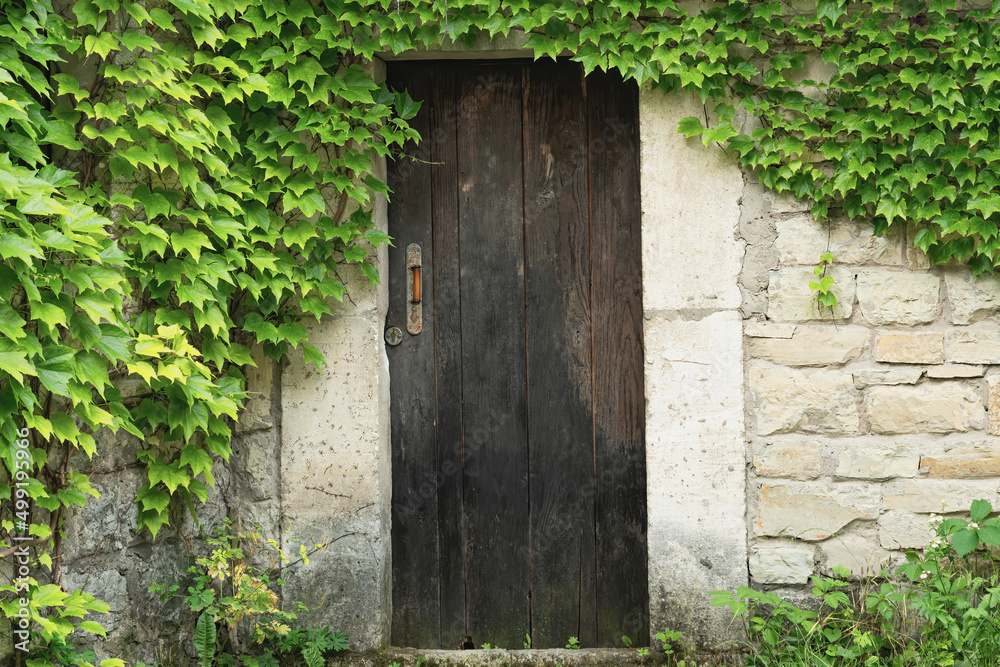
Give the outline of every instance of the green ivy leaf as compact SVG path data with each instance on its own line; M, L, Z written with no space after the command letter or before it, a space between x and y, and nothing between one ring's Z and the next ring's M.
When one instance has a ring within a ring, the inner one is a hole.
M147 484L142 487L137 494L136 501L142 505L143 510L151 510L161 514L166 511L170 501L170 495L161 488L151 486Z
M38 587L33 593L31 599L33 603L39 607L56 607L61 606L69 595L58 586L53 584L48 584Z
M76 623L76 629L105 637L106 637L107 632L105 628L98 623L93 621L82 620Z
M62 442L75 442L79 434L79 430L75 422L71 416L62 412L55 412L49 418L52 426L53 432Z
M20 259L26 262L30 262L32 258L41 258L42 256L40 249L35 243L24 237L12 234L0 234L0 257L7 259Z
M191 478L186 472L182 471L178 462L168 464L159 459L155 459L149 463L147 473L150 487L162 482L169 492L173 494L178 487L186 487Z
M188 445L183 449L180 459L180 465L190 467L192 476L200 474L206 471L211 471L213 466L213 462L210 454L200 447L193 445Z
M678 132L685 135L688 138L702 134L704 130L700 120L694 117L687 117L679 121Z
M968 208L982 211L983 216L988 217L996 213L1000 212L1000 194L990 194L990 195L979 197L975 197L969 200Z
M913 139L913 145L914 151L921 151L927 155L931 155L936 148L944 143L944 134L940 131L936 129L924 132L918 132Z
M175 252L185 251L191 255L196 262L200 259L201 248L208 248L212 247L210 242L205 234L195 229L188 229L183 232L175 232L170 235L171 246L174 248Z
M291 211L297 208L300 212L308 218L318 212L324 212L326 205L325 201L319 191L313 188L304 191L301 196L297 196L292 192L286 192L285 197L285 205L286 211Z
M324 355L314 346L308 343L302 343L302 347L305 363L313 363L319 372L326 363Z

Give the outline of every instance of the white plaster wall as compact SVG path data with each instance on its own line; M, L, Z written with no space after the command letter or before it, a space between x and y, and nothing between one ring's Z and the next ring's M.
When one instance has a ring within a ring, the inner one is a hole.
M282 377L281 494L283 544L287 558L298 560L300 545L310 548L319 541L330 540L330 546L287 571L283 599L291 612L295 601L303 601L311 611L299 617L309 625L328 626L349 634L352 649L362 651L380 647L388 640L391 615L391 461L389 435L389 376L382 332L387 308L387 248L380 248L374 261L384 281L374 287L356 266L342 266L338 276L346 286L344 303L330 303L335 315L307 325L309 341L323 352L329 364L320 370L293 353ZM387 232L386 202L380 195L374 202L373 220L377 228ZM376 76L384 77L384 65L379 60L371 65ZM375 175L385 179L385 160L375 164Z
M686 116L704 116L704 107L693 98L683 98L645 89L640 94L641 159L647 479L650 616L652 633L666 627L683 630L688 638L710 646L738 635L728 609L711 608L709 591L747 584L746 486L743 393L741 295L737 284L744 248L736 236L744 178L735 163L716 146L706 147L675 132L679 121Z
M644 310L648 311L702 309L708 312L739 309L741 298L737 281L741 268L743 246L736 236L743 185L742 171L715 143L705 148L698 139L687 139L676 131L680 119L688 116L705 117L705 107L694 97L669 96L646 87L640 93L641 173Z

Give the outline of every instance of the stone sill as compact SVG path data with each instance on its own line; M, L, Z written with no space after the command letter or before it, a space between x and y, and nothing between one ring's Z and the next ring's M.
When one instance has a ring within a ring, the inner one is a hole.
M403 667L413 667L420 656L426 656L426 661L422 665L429 667L558 667L590 667L609 666L622 667L664 665L664 655L653 648L648 656L639 656L635 649L575 649L506 650L502 649L480 650L425 650L390 648L383 651L336 656L327 660L327 667L388 667L396 661ZM730 662L701 663L705 664L737 664L729 657Z

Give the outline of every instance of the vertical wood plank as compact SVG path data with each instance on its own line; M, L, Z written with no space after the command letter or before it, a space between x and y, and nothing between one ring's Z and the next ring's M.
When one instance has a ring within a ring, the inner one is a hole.
M427 149L409 144L405 150L418 161L402 158L389 163L389 185L394 190L388 209L388 223L395 242L389 249L389 301L386 326L398 326L404 333L401 345L386 348L392 377L390 385L393 492L392 508L393 610L391 641L396 646L435 647L440 643L439 610L438 512L435 482L436 449L434 423L435 410L434 329L434 290L431 272L423 272L423 333L415 336L405 332L406 272L405 249L411 242L421 245L423 265L433 266L431 178ZM408 89L415 100L425 99L430 91L429 81L411 68L399 67L392 70L389 84L397 90ZM425 106L409 123L425 137L430 130L430 115Z
M438 546L440 558L441 647L459 648L467 634L463 510L462 354L460 286L460 255L458 214L457 115L455 96L455 67L440 67L434 79L435 83L427 102L431 116L431 132L425 139L430 148L433 213L435 328L434 332L436 367L437 417Z
M649 644L648 617L644 420L638 122L638 92L634 83L623 83L616 73L594 73L587 80L592 237L595 460L597 469L597 497L596 510L598 646L617 645L625 634L638 646Z
M525 69L524 163L527 288L526 324L527 328L530 474L532 645L537 648L562 647L572 635L585 647L596 643L594 485L592 413L590 288L590 260L586 121L580 65L545 60Z
M471 66L459 80L459 211L461 254L462 363L465 435L464 490L467 533L467 561L468 619L473 640L478 647L484 642L516 647L529 627L529 542L524 306L523 211L521 136L521 68L516 66Z

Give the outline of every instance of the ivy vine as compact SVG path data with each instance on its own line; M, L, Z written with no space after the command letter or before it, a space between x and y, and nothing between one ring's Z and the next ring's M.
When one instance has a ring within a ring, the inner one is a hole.
M408 124L420 103L374 79L368 64L376 56L522 31L537 57L571 54L586 70L615 69L639 85L698 94L715 121L683 120L679 131L723 146L773 190L811 200L818 219L835 209L873 223L877 234L905 224L934 263L956 260L990 273L1000 262L1000 89L1000 54L995 40L1000 1L956 5L955 0L820 0L806 8L773 2L726 2L693 13L669 0L88 0L2 0L0 9L0 432L9 483L0 483L0 498L28 499L32 556L60 583L58 543L64 511L96 494L87 475L69 466L72 454L98 455L97 431L127 431L138 440L135 463L145 468L146 482L138 492L139 528L155 535L168 521L170 499L205 500L215 458L229 458L232 425L246 396L243 372L256 345L276 359L296 348L318 366L324 358L308 341L303 318L321 318L343 294L342 265L354 265L373 282L379 280L369 252L390 239L372 225L372 198L391 194L372 166L420 138ZM58 589L33 583L32 615L46 640L64 640L75 624L56 613ZM19 486L14 446L22 427L30 432L31 476ZM829 65L829 77L808 81L803 72L811 60ZM21 530L10 512L1 524L9 536ZM3 608L12 615L16 585L9 584ZM0 542L4 557L19 547L10 538ZM122 394L125 378L140 388Z

